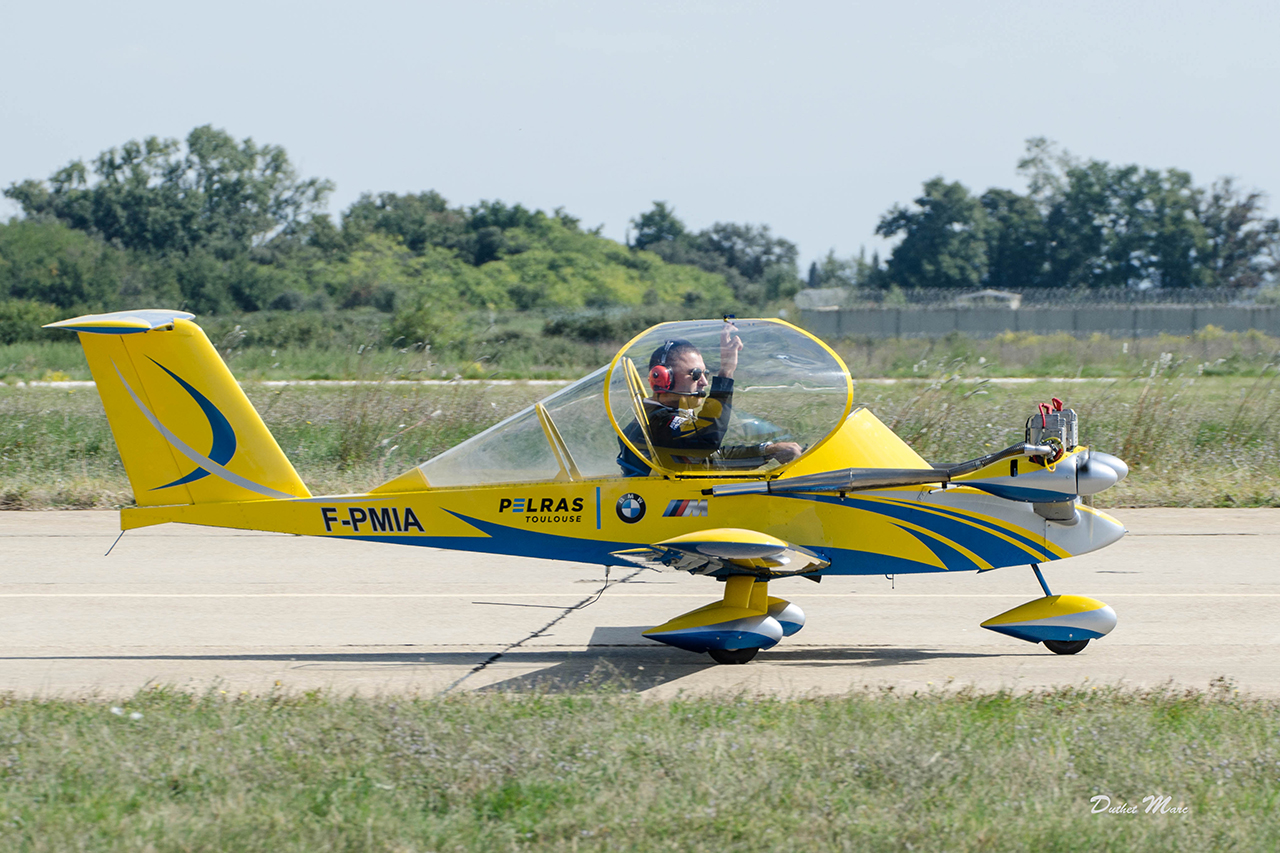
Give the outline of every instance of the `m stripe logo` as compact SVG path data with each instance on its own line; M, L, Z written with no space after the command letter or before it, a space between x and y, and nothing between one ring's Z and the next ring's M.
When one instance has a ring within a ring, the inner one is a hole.
M668 505L663 514L664 517L708 517L708 500L673 500Z

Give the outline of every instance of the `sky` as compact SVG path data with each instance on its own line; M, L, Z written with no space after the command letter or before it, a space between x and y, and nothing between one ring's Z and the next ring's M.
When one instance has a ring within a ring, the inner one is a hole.
M832 250L842 257L886 247L873 233L885 211L918 196L923 182L939 174L979 193L991 186L1025 190L1015 167L1029 137L1045 136L1079 157L1189 171L1201 186L1225 175L1275 196L1280 193L1280 102L1280 4L1257 2L824 2L483 2L240 2L0 2L0 185L47 176L69 162L145 136L180 137L204 123L286 149L301 175L329 178L337 185L328 208L336 216L363 193L438 191L455 205L495 199L550 211L558 207L621 241L631 220L662 199L695 231L719 221L765 224L799 246L803 264ZM0 221L18 213L17 205L0 198Z

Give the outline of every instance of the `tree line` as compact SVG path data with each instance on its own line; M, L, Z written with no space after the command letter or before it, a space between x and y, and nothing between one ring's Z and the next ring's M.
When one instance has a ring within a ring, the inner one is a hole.
M1029 185L1026 194L993 187L977 197L961 184L937 177L924 183L922 194L909 206L896 205L880 219L875 233L898 241L884 265L876 258L841 261L832 256L810 269L810 284L890 288L991 288L1018 291L1034 288L1251 288L1274 282L1280 264L1280 222L1265 215L1263 193L1243 190L1227 177L1207 187L1194 185L1191 174L1174 168L1162 170L1075 158L1043 138L1028 140L1026 154L1017 167Z
M1247 288L1274 281L1280 256L1280 223L1264 214L1264 196L1223 179L1207 187L1195 186L1189 173L1076 159L1043 139L1030 140L1019 169L1028 183L1026 194L993 187L977 197L961 184L934 177L911 205L896 205L881 217L875 233L897 241L887 259L828 255L799 277L797 245L761 225L719 222L692 232L665 200L633 218L625 245L609 240L560 208L549 213L496 201L453 206L437 192L365 194L335 218L325 212L332 182L299 175L284 150L203 125L182 140L149 138L109 149L88 162L74 161L46 178L21 181L3 190L23 214L0 227L0 337L50 312L110 310L145 304L181 307L203 314L281 310L373 309L392 314L402 335L429 341L463 312L479 309L559 312L644 305L667 317L757 311L806 287L844 286L873 290L928 288ZM608 334L605 326L585 324L583 334Z
M282 147L235 139L224 131L204 125L182 140L149 138L110 149L89 162L74 161L44 180L24 180L3 191L21 206L22 217L0 225L0 298L52 305L63 311L114 309L142 304L166 304L205 314L275 310L371 308L396 315L405 332L428 338L466 310L565 310L651 305L692 316L732 312L792 294L799 287L794 244L760 237L753 226L716 224L716 240L700 247L692 260L667 257L640 244L625 246L603 237L560 208L550 213L492 200L456 207L436 192L364 194L335 219L324 210L333 186L328 180L300 177Z

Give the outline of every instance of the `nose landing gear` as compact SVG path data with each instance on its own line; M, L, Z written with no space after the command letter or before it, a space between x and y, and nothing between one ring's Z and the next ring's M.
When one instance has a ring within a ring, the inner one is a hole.
M1115 627L1117 621L1114 609L1100 601L1082 596L1052 595L1037 564L1031 566L1045 594L1043 597L1016 607L982 623L982 627L1034 643L1043 643L1048 650L1058 655L1074 655L1083 650L1090 640L1104 636Z
M1089 644L1089 638L1084 640L1072 641L1043 640L1043 644L1048 650L1060 655L1073 655L1083 650Z

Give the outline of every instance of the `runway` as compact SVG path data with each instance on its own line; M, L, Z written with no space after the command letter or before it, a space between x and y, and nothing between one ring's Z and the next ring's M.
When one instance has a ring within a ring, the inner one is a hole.
M1213 679L1228 678L1242 693L1280 697L1280 510L1112 510L1131 530L1123 541L1099 552L1044 567L1053 592L1089 595L1111 604L1120 619L1114 632L1071 658L979 628L982 620L1042 594L1029 568L976 574L788 580L771 585L771 593L797 602L809 617L807 627L746 666L716 666L707 658L646 641L639 631L719 597L721 586L704 578L623 568L611 569L612 585L592 604L605 579L600 567L375 544L168 525L130 532L104 557L119 531L116 512L0 512L0 690L23 696L118 696L152 684L236 693L322 689L342 693L420 695L482 690L555 690L606 684L659 697L713 692L795 696L838 693L865 688L912 692L963 688L1029 690L1058 685L1207 688Z

